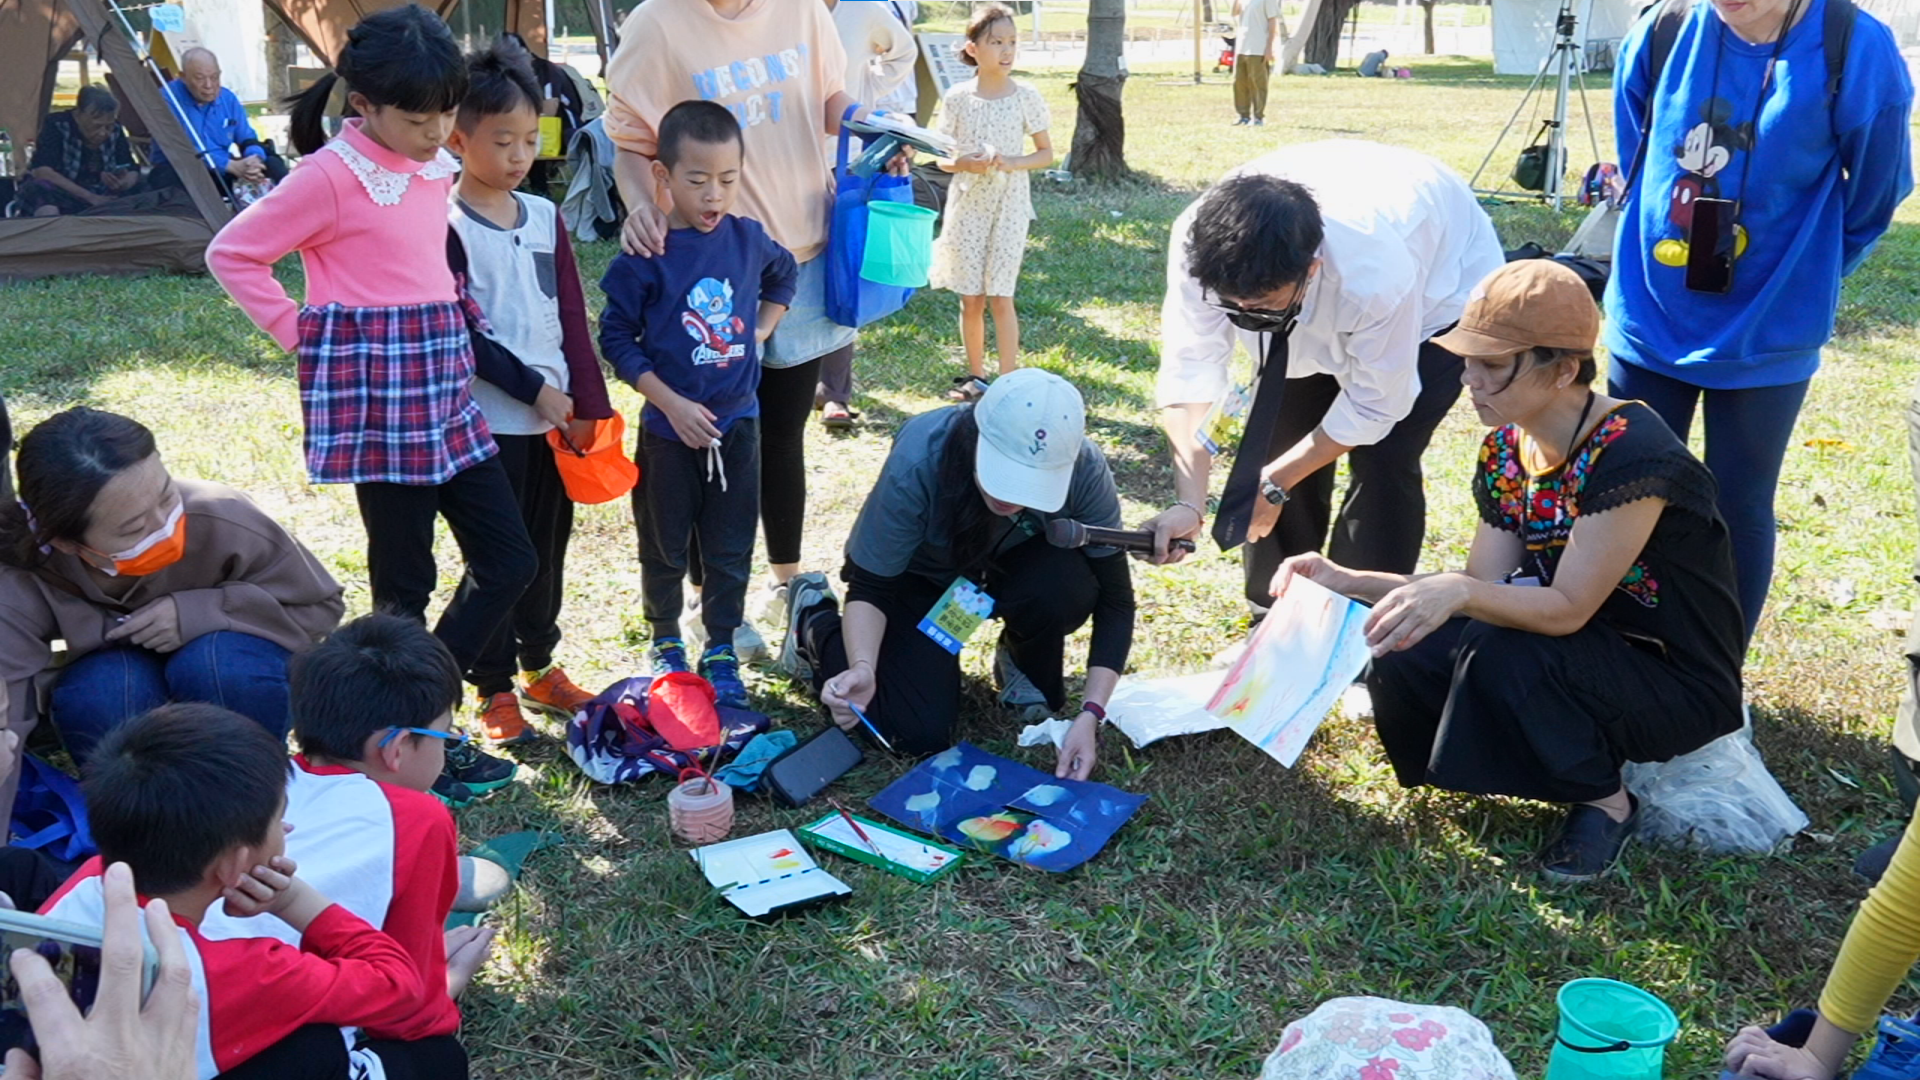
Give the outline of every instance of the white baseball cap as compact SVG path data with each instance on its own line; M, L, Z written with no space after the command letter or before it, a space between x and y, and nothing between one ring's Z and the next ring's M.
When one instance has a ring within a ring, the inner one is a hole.
M975 472L981 487L991 498L1042 512L1057 512L1065 503L1084 437L1085 411L1081 394L1069 383L1053 373L1025 367L997 378L973 408L979 432Z

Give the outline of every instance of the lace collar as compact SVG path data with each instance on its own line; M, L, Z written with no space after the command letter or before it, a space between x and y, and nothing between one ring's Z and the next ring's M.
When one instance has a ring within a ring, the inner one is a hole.
M428 180L440 180L459 174L459 161L442 148L434 160L423 163L415 162L378 145L359 131L359 119L350 119L345 124L340 136L326 143L321 150L338 156L360 182L375 205L394 206L400 203L411 181L416 175Z

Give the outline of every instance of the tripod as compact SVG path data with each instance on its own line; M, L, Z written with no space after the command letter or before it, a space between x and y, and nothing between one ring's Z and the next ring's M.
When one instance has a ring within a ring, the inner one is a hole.
M1514 112L1475 173L1471 185L1477 193L1499 196L1539 197L1548 202L1555 211L1561 210L1566 197L1563 188L1567 166L1566 135L1570 96L1577 78L1580 102L1595 160L1600 161L1600 152L1588 101L1584 75L1583 48L1577 39L1573 0L1562 0L1555 26L1555 40ZM1519 119L1541 91L1551 70L1555 76L1555 91L1552 120L1542 122L1547 134L1547 165L1544 189L1537 193L1500 189L1489 190L1480 188L1481 178Z

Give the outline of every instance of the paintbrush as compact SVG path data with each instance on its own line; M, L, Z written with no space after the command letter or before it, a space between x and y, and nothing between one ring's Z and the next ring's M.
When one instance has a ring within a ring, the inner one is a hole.
M871 838L846 809L833 798L828 801L846 822L855 834L869 849L877 857L887 862L892 862L878 848Z

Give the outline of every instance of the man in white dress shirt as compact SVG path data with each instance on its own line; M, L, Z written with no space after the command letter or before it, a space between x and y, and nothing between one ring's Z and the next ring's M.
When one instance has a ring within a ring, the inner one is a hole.
M1257 610L1265 610L1270 579L1284 557L1325 547L1332 526L1330 558L1355 569L1412 573L1423 541L1425 506L1420 456L1460 391L1461 359L1430 342L1458 319L1474 286L1505 261L1494 226L1464 181L1435 159L1407 150L1359 141L1330 141L1286 147L1237 168L1180 215L1171 231L1157 395L1175 466L1176 503L1147 523L1161 539L1199 536L1204 525L1210 463L1208 414L1230 391L1229 363L1237 341L1256 359L1256 381L1242 445L1223 495L1214 535L1224 548L1246 543L1246 595ZM1332 513L1336 462L1348 456L1352 477L1336 518ZM1259 387L1258 370L1270 357L1285 364L1281 385Z

